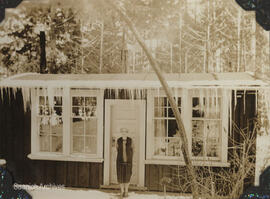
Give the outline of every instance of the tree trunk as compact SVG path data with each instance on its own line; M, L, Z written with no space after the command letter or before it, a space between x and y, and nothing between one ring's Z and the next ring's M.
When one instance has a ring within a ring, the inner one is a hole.
M103 61L103 45L104 31L104 24L102 20L101 27L101 33L100 48L100 58L99 69L99 73L102 73Z
M190 179L191 183L191 187L193 198L193 199L197 199L198 197L198 193L197 182L194 168L193 168L188 147L188 142L184 125L183 124L180 113L177 107L175 100L174 100L172 92L167 83L158 64L152 55L150 51L143 41L143 40L137 31L132 22L126 14L111 1L113 0L103 0L107 3L115 10L116 10L122 19L127 25L131 31L134 35L137 41L142 48L146 55L148 59L150 64L155 72L165 92L174 113L179 130L180 136L182 140L182 144L181 148L183 155L185 163L186 163L188 175Z
M240 39L241 33L241 9L238 10L237 26L237 39L238 37L237 44L237 72L240 72L240 61L241 57L240 52L240 41L241 37Z

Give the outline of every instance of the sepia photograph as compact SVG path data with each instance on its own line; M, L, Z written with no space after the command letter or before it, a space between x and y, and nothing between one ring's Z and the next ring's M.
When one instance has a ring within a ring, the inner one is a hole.
M0 0L0 199L124 199L270 199L270 0L77 0Z

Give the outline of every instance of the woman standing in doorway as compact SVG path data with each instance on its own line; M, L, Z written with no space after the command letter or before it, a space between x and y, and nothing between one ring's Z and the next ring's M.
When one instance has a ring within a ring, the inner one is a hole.
M132 173L132 167L133 149L133 145L132 140L128 135L128 129L124 128L120 129L121 136L117 141L117 157L116 162L117 174L117 178L119 185L120 183L121 196L126 197L128 196L128 189Z

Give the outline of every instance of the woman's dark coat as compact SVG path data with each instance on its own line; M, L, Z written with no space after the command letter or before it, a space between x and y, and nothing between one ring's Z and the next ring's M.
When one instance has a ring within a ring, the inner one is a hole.
M132 173L132 162L133 154L132 143L132 139L128 137L127 136L126 147L126 152L127 160L125 163L123 160L123 139L121 136L117 141L117 156L116 163L117 173L117 177L118 183L129 183Z

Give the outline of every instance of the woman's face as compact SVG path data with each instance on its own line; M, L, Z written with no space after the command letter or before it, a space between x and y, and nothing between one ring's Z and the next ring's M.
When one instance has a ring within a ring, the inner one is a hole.
M125 139L126 139L128 135L128 131L125 129L126 130L121 130L121 134L124 140Z

